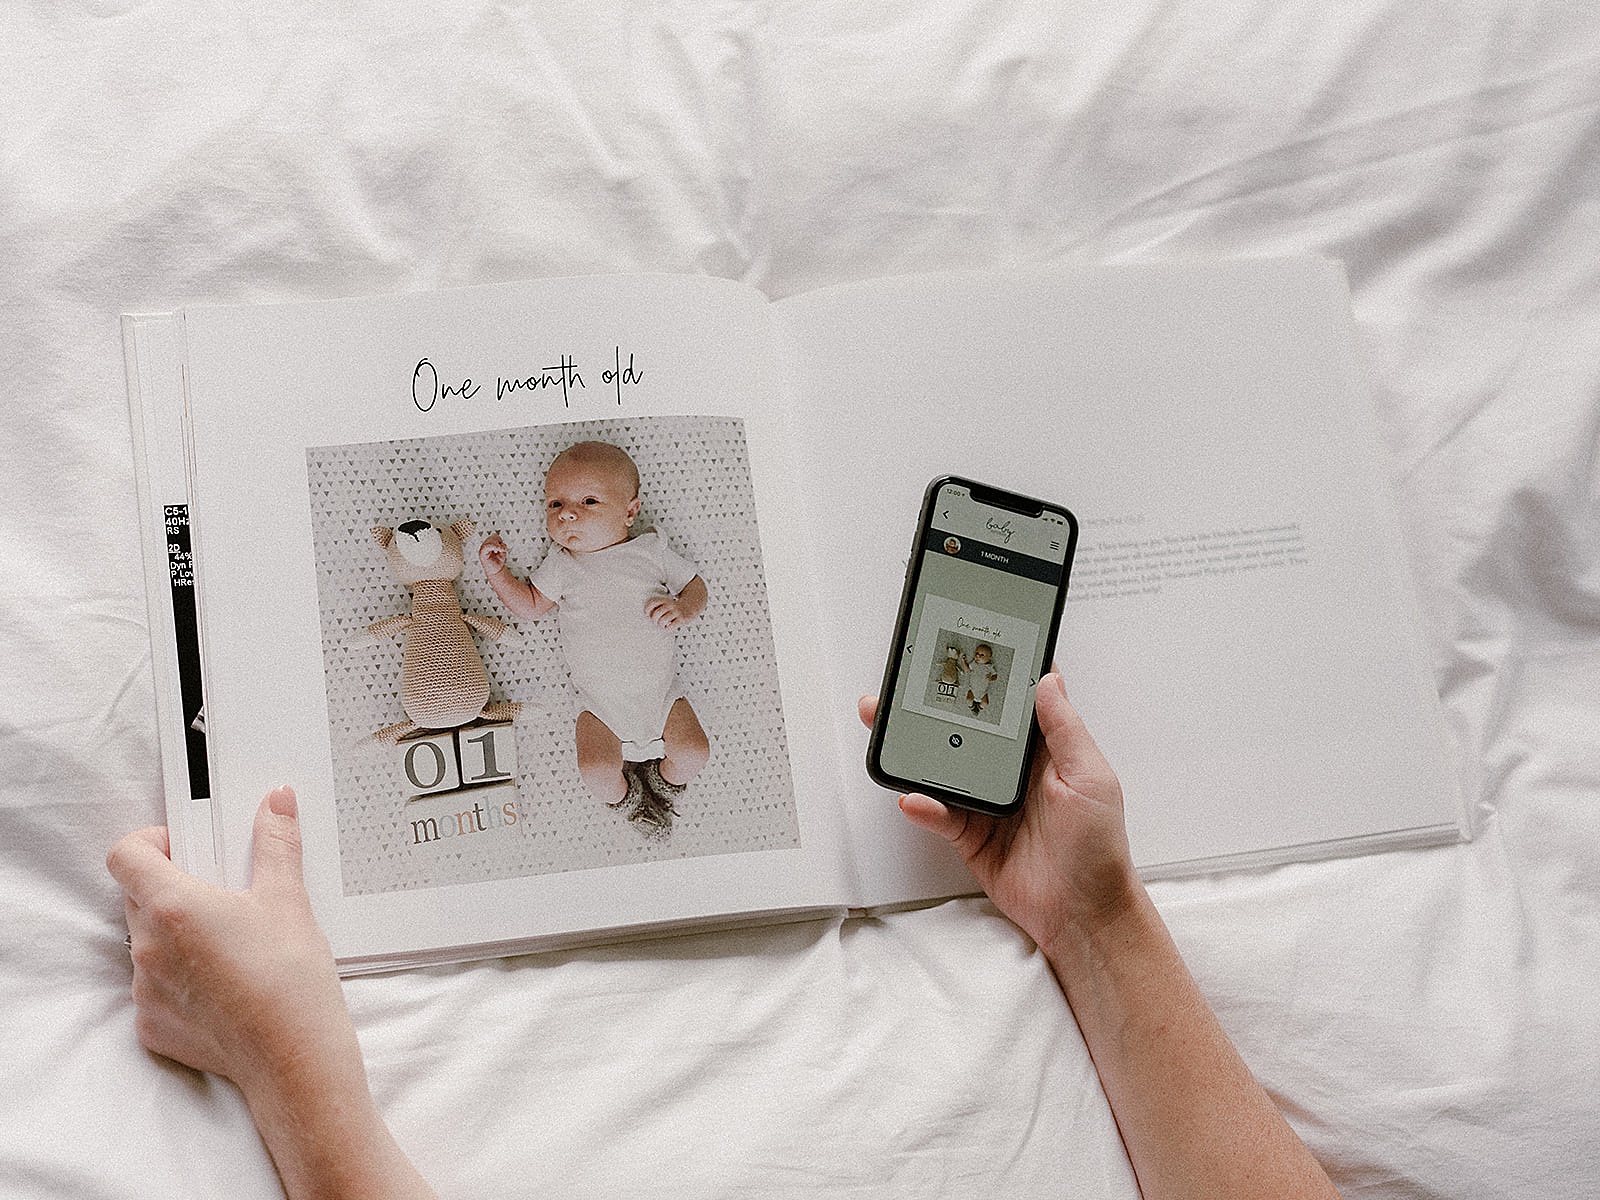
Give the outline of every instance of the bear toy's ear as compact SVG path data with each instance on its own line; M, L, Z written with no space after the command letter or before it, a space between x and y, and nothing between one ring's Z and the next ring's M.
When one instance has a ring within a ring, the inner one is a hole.
M393 540L394 531L390 528L381 526L375 526L370 530L373 541L384 551L388 550Z
M468 544L474 533L476 528L476 522L471 519L461 519L449 526L463 545Z

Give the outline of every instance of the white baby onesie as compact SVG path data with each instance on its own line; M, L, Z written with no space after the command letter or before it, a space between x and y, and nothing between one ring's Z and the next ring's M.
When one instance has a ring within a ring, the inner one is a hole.
M696 566L672 550L658 533L651 531L599 551L576 555L562 547L553 547L529 580L540 593L557 604L558 629L580 705L600 719L623 744L623 758L634 762L663 757L662 731L673 702L683 695L675 673L675 637L644 614L650 597L675 596L699 573Z
M965 689L970 691L975 701L981 702L987 700L991 685L999 677L992 664L973 661L964 673Z

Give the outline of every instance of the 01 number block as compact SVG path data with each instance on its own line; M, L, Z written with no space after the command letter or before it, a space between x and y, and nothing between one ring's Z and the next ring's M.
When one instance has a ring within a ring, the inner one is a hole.
M509 721L470 725L456 729L427 732L398 742L394 748L394 761L399 783L412 799L513 782L517 764L513 727Z

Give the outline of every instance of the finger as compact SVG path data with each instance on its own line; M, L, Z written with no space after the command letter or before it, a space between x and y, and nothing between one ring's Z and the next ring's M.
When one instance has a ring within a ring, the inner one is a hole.
M858 714L862 723L870 728L875 720L879 702L877 696L861 696L858 701Z
M1066 777L1082 773L1112 773L1110 765L1089 732L1079 713L1067 698L1063 679L1059 672L1053 671L1040 680L1036 692L1036 712L1039 726L1051 758L1059 774Z
M106 864L108 871L132 902L141 904L147 902L152 894L169 882L174 875L182 873L170 862L170 843L166 827L150 827L130 833L115 844L107 855Z
M899 809L915 825L952 842L956 841L966 829L967 822L964 814L959 813L931 797L918 793L908 793L899 799Z
M152 952L152 948L165 945L170 938L170 930L163 922L163 912L159 907L149 908L141 907L130 898L125 901L124 915L128 934L127 950L136 976L161 975L167 967L158 949Z
M266 794L257 811L254 824L254 855L252 869L252 890L297 893L303 892L303 856L297 797L291 787L281 786Z
M125 898L124 907L125 924L128 930L127 948L130 958L134 958L135 942L141 935L144 918L144 910L130 898ZM133 965L138 966L138 962L135 957Z
M908 793L900 798L899 805L902 812L913 824L944 839L970 864L987 847L997 831L998 821L994 818L953 808L920 793Z

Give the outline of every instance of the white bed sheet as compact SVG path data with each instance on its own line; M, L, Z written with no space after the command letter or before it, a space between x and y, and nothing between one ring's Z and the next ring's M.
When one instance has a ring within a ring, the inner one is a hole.
M151 303L303 298L591 271L668 270L740 277L778 296L828 282L921 269L1053 261L1324 252L1348 264L1435 665L1478 835L1470 844L1160 885L1153 890L1194 971L1248 1060L1349 1197L1580 1197L1600 1189L1600 9L1555 1L1309 3L679 3L415 4L232 6L102 2L0 10L0 348L6 367L0 489L0 1195L272 1197L279 1186L234 1090L147 1056L134 1039L119 897L101 863L116 836L160 818L157 758L117 313ZM447 1195L1137 1195L1091 1063L1037 953L981 900L929 909L360 979L347 986L379 1099L403 1142Z

